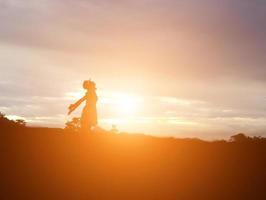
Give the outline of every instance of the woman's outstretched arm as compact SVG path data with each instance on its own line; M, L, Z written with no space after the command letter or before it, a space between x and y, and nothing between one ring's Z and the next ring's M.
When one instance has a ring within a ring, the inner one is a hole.
M70 115L83 101L86 100L86 95L80 99L75 103L70 105L68 108L69 110L68 115Z

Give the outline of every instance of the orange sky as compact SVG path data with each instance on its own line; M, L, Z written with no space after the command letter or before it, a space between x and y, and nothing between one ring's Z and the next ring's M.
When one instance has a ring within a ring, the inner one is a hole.
M100 126L110 129L112 124L117 125L118 129L123 131L138 132L163 136L214 138L225 138L237 132L244 132L250 134L263 134L266 128L265 57L265 16L266 4L261 1L234 0L230 1L206 0L199 1L193 0L184 1L164 0L121 1L45 0L35 1L1 0L0 8L0 111L4 112L11 118L22 117L31 125L62 127L67 119L66 110L69 104L83 95L82 86L83 80L91 78L96 82L100 99L98 106ZM73 116L77 116L81 113L77 111Z

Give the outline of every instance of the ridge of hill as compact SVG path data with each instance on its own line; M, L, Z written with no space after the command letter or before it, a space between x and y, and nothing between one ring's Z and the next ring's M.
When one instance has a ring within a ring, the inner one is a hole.
M1 138L0 143L2 155L1 179L2 191L0 195L0 199L90 199L94 200L104 199L108 200L117 199L141 199L145 200L154 199L266 199L265 183L266 177L266 140L262 138L249 138L232 141L218 141L210 142L194 139L159 138L137 134L114 134L104 130L90 134L84 134L61 129L21 127L17 128L1 130Z

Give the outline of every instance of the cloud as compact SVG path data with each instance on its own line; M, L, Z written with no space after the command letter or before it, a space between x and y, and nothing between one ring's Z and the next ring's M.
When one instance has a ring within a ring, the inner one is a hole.
M13 1L2 1L0 20L1 29L0 34L0 40L7 43L38 48L52 49L58 51L67 51L76 54L90 55L90 61L96 62L96 65L133 65L137 70L143 63L135 61L146 59L145 68L156 69L168 76L172 74L180 79L185 78L207 80L230 76L239 78L265 81L266 71L264 65L266 61L264 53L266 41L264 37L266 30L264 23L266 7L264 2L258 0L254 2L234 0L229 2L211 1L197 1L193 0L180 2L170 0L166 1L87 1L80 0L74 1L66 1L58 0L54 1L44 0L36 2L31 0L26 2L11 0ZM99 62L104 57L107 62ZM82 71L85 67L79 67Z
M168 118L173 117L202 125L201 132L213 125L213 130L219 132L233 131L246 121L245 129L255 132L264 130L262 123L265 117L266 101L265 87L266 83L266 56L265 23L266 3L262 0L249 1L243 0L222 1L218 0L189 0L185 1L165 0L138 0L134 1L106 0L97 1L71 0L42 0L38 1L0 0L0 104L3 111L13 115L24 116L33 122L52 123L53 116L59 120L70 101L64 94L78 91L83 79L94 78L98 88L123 93L135 93L144 97L145 106L141 111L142 117ZM106 103L111 100L107 97L101 97L106 104L102 104L99 109L103 119L112 119L112 107ZM162 126L162 129L177 132L186 131L174 123ZM196 130L189 129L190 134ZM252 122L258 125L253 127Z

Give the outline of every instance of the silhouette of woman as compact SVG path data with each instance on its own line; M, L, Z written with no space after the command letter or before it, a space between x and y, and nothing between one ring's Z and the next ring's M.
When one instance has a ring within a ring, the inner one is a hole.
M91 128L97 125L97 112L96 105L98 98L96 92L96 86L94 82L89 80L87 80L83 82L83 88L87 90L87 91L84 97L83 97L75 103L70 105L68 109L69 109L68 115L72 113L83 101L86 101L86 104L84 108L83 109L80 122L81 122L81 130L85 132L91 130Z

